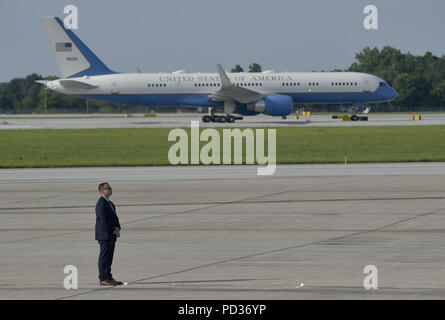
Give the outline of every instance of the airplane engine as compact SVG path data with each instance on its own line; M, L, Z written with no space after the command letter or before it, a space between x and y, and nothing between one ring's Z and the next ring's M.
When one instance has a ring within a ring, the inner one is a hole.
M259 112L272 116L286 116L292 112L292 104L293 102L291 97L284 95L270 95L259 101L254 104L247 105L247 109L252 111Z

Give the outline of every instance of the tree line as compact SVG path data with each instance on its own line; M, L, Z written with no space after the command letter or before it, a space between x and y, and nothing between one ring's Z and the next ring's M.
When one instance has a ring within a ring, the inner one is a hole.
M380 49L366 47L360 52L356 54L356 59L347 70L332 70L336 71L348 71L369 73L380 77L397 90L399 94L398 98L393 101L375 106L373 111L408 111L445 110L445 56L440 57L434 56L431 52L427 52L423 55L413 55L409 53L403 53L397 49L387 46ZM75 112L130 112L146 110L146 107L135 107L111 104L103 102L94 101L67 95L60 94L50 90L46 90L42 85L35 83L36 80L53 80L58 78L53 76L44 78L36 73L23 78L14 79L7 83L0 83L0 113L41 113L45 112L52 113L57 112L68 113ZM248 72L261 72L263 68L257 63L251 63L248 68ZM233 67L230 72L244 72L243 68L238 64ZM323 106L316 106L319 110L336 111L328 105Z

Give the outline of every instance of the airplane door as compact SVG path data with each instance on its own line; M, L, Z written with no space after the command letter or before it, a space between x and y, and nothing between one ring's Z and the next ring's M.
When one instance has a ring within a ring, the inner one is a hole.
M114 79L112 80L111 81L111 88L110 93L113 94L117 94L115 95L119 94L119 90L118 81Z

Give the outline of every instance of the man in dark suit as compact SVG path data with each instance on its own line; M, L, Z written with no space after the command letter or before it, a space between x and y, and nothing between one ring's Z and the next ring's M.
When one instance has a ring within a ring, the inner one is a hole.
M96 213L95 238L99 243L100 247L100 252L98 261L100 285L111 286L121 285L123 283L112 278L111 270L116 240L120 235L121 227L116 212L115 205L108 199L112 194L112 188L109 183L105 182L99 185L98 189L101 195L97 202L95 211Z

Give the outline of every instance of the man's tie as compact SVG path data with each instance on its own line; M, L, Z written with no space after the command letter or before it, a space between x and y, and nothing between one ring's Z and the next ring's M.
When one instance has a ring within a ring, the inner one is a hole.
M108 201L109 204L114 214L115 214L115 211L113 206L111 202L112 201Z

